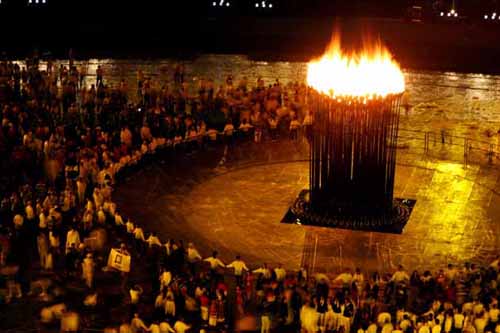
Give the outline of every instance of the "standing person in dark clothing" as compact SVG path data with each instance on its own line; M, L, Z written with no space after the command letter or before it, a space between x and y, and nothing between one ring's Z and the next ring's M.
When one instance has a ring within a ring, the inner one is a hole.
M350 332L350 330L354 314L354 305L352 301L348 296L345 300L343 313L341 319L342 326L345 328L345 332Z
M319 327L322 332L325 330L326 324L326 313L328 310L328 305L326 301L325 297L321 296L317 302L316 306L316 310L318 314L319 319L318 320Z
M96 86L99 87L102 83L103 85L103 70L99 64L96 70Z
M173 258L174 270L175 270L179 272L181 271L184 265L184 260L186 251L184 247L183 242L181 239L177 244L176 248L173 252Z
M271 329L272 323L272 317L274 309L275 297L273 294L268 294L266 298L262 303L260 307L261 317L261 333L269 333Z
M329 291L329 287L326 281L324 280L319 280L316 286L317 301L318 300L322 297L325 299L328 297Z
M76 248L74 244L71 244L67 251L65 258L65 262L66 276L68 277L73 276L75 269L77 260L79 255Z
M184 83L184 65L177 65L175 69L174 76L174 81L176 84L180 84Z

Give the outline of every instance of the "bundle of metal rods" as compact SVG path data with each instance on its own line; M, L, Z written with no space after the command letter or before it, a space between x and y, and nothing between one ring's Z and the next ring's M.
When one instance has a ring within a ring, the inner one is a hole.
M335 98L313 91L309 96L308 103L313 113L314 119L310 152L310 205L313 210L325 212L329 215L361 215L384 214L392 209L395 172L397 136L399 121L401 94L395 94L384 97L365 98L361 97Z

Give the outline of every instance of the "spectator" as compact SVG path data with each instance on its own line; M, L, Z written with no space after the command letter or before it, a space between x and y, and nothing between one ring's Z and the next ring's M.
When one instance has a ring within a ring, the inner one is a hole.
M88 253L82 263L82 277L84 280L88 288L92 288L93 286L94 275L95 265L93 258L92 253Z

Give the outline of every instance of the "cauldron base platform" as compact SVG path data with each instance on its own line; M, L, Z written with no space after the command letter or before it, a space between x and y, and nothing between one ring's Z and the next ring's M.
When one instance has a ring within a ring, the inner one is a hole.
M283 218L281 223L337 228L353 230L401 234L410 217L412 211L416 203L416 199L409 199L395 198L392 211L383 214L363 215L335 213L335 207L330 207L329 212L311 209L311 205L308 200L309 194L309 190L302 190Z

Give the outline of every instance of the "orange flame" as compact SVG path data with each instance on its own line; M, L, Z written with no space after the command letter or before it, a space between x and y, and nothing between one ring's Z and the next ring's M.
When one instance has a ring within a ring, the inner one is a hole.
M336 33L333 38L322 57L308 63L307 83L311 87L320 92L336 98L351 97L363 97L369 99L373 97L384 97L390 94L402 93L405 89L404 75L400 69L398 63L393 60L391 55L388 50L379 43L375 43L368 47L364 46L363 52L350 54L349 56L343 53L340 46L340 39Z

